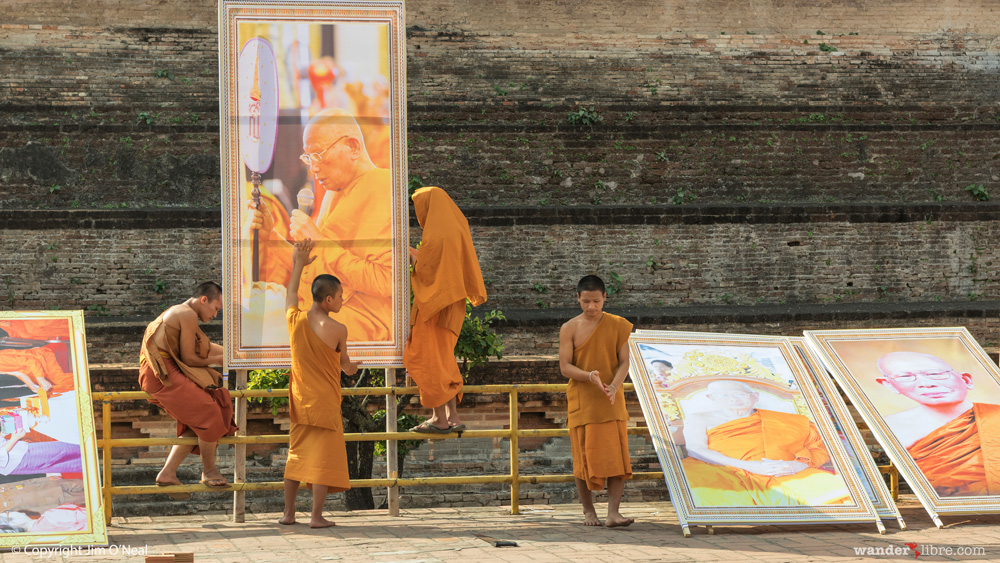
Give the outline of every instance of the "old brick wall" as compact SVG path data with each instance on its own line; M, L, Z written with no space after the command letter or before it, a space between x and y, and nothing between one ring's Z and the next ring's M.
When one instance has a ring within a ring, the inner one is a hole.
M917 206L767 206L671 207L644 213L626 207L554 212L537 209L506 208L470 210L469 219L490 297L487 308L499 308L517 316L517 311L575 307L573 289L581 272L598 272L609 282L614 306L630 308L826 304L869 302L900 305L994 299L998 292L998 232L994 204L928 205ZM219 219L215 211L7 211L0 212L7 225L0 243L0 254L10 261L0 278L0 298L7 307L24 309L81 308L102 316L147 317L184 298L199 280L218 278L221 272Z

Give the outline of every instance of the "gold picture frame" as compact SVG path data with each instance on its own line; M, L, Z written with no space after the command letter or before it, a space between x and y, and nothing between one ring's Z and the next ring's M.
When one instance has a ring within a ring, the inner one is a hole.
M0 523L6 533L0 534L0 548L22 549L34 546L95 546L108 544L98 462L94 413L90 390L83 311L5 311L0 313L0 438L5 455L0 455L0 495L4 508L0 515Z
M1000 513L1000 489L985 477L986 466L992 462L994 455L980 448L980 428L992 429L992 408L1000 402L1000 371L965 327L804 331L808 344L834 377L888 456L938 527L942 527L941 514ZM976 478L978 467L976 455L982 460L984 478ZM964 448L973 452L969 455L957 453ZM986 431L983 436L996 436L994 431ZM961 415L951 418L951 413L960 411Z
M219 3L222 197L225 367L243 369L289 366L291 361L285 317L285 293L290 280L292 242L308 238L315 241L316 262L305 267L298 292L300 309L311 306L310 284L318 274L334 274L343 284L343 309L331 316L347 325L352 359L367 367L401 367L409 313L407 168L406 163L406 68L405 17L403 1L223 0ZM262 210L266 221L254 226L254 208Z
M690 526L873 522L881 534L886 531L848 457L805 366L790 340L781 338L705 333L641 330L630 335L630 371L684 535L690 535ZM781 466L767 465L769 459Z

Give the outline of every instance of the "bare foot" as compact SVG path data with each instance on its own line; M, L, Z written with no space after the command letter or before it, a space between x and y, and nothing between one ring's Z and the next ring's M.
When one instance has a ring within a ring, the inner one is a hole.
M207 471L203 471L202 476L201 483L211 487L226 487L230 484L217 468Z
M596 512L592 512L584 511L585 518L583 524L586 526L603 526L603 523L597 518Z
M155 483L159 486L178 485L182 485L177 476L176 473L167 474L162 471L158 474L155 479Z
M295 516L294 514L290 516L284 515L278 520L279 524L286 525L292 525L296 524Z
M630 518L626 518L619 514L613 515L609 514L606 520L606 526L610 528L617 527L626 527L634 523L634 519Z
M310 528L323 528L332 527L336 525L333 521L329 521L322 517L318 518L319 519L313 518L310 522Z

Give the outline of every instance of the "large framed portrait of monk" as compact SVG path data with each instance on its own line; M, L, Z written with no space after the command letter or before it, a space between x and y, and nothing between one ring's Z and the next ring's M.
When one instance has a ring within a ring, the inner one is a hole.
M647 330L634 333L630 338L630 372L685 536L690 525L873 522L882 533L885 529L847 455L804 364L791 342L782 338Z
M890 491L862 436L854 419L832 380L819 359L809 348L804 337L788 337L802 360L817 391L824 408L831 420L837 437L843 445L851 466L862 483L875 510L883 520L895 519L902 530L907 530L906 525L893 499Z
M0 500L3 504L0 521L0 548L22 548L35 545L107 545L107 536L97 459L94 411L91 397L82 311L9 312L0 312Z
M401 366L409 305L407 243L405 18L402 1L221 0L219 9L224 321L226 367L241 369L289 366L290 358L285 303L291 273L293 242L308 239L315 241L315 260L304 268L298 293L298 308L307 309L312 305L311 283L321 273L337 277L343 290L342 308L330 315L347 326L351 358L367 366Z
M942 526L939 514L1000 512L1000 371L965 328L913 328L824 331L804 331L809 344L838 382L890 459L938 526Z

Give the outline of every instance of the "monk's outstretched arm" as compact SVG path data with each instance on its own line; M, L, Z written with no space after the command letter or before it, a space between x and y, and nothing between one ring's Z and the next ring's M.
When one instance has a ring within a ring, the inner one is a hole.
M292 270L290 279L286 291L286 299L285 306L286 310L298 306L298 295L302 272L305 266L311 264L316 258L316 256L309 256L316 243L309 239L305 239L302 241L296 242L294 246Z

